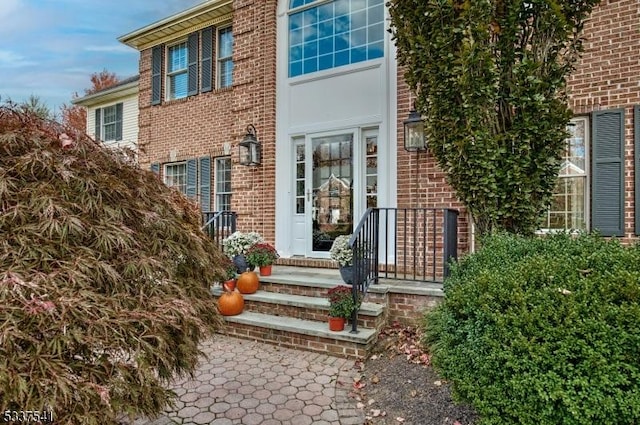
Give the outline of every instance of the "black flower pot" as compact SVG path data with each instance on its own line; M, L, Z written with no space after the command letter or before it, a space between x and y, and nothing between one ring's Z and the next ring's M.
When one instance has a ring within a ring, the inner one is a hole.
M344 282L345 283L351 285L353 284L353 278L354 270L353 265L347 265L345 266L340 266L339 268L340 274Z
M246 258L243 254L239 254L235 256L234 256L232 260L236 268L238 274L239 273L240 274L249 270L249 271L253 271L255 269L255 265L253 265L247 262Z

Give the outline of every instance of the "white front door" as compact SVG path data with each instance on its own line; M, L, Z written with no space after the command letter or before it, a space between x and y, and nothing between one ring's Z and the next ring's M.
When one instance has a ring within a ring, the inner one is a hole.
M377 205L377 163L378 129L365 130L354 129L339 132L311 134L293 138L293 153L294 193L292 229L292 254L315 258L329 258L328 252L336 236L351 233L366 208Z

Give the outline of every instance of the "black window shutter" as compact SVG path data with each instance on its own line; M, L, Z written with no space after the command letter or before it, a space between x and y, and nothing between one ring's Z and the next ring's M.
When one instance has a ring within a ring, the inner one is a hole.
M636 235L640 235L640 106L634 106L634 131L635 145L634 150L635 154L634 158L635 182L635 231Z
M95 110L95 140L100 140L101 138L101 108L99 108Z
M116 106L116 141L121 141L123 137L123 103L117 103Z
M592 229L597 230L604 236L624 236L624 123L624 109L611 109L613 110L597 111L593 113L592 150Z
M159 45L152 48L152 93L151 105L157 105L161 103L162 72L163 52L163 45Z
M155 174L158 176L159 176L160 168L160 164L158 163L152 163L150 166L150 170Z
M196 31L188 36L188 96L196 95L198 92L198 57L199 35Z
M199 184L201 204L201 210L204 212L209 212L211 209L211 159L209 156L199 157L200 179L200 184Z
M190 198L195 199L197 195L197 159L191 159L187 161L187 178L186 195Z
M213 33L214 35L213 27L208 27L202 31L202 48L201 71L201 86L200 90L202 93L212 91L213 71L213 64L212 60L213 54Z

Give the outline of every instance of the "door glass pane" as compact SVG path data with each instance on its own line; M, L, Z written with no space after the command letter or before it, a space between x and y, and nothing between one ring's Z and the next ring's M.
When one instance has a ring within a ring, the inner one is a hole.
M305 214L305 151L304 138L297 137L299 138L294 139L295 153L295 168L296 172L295 177L295 208L296 214Z
M312 211L313 251L329 251L334 240L338 235L351 234L353 226L353 182L352 178L353 172L352 158L353 146L353 134L335 136L312 139L313 164L312 169Z
M366 207L377 207L378 193L378 159L377 155L378 149L378 141L377 136L371 135L373 136L365 136L366 148Z

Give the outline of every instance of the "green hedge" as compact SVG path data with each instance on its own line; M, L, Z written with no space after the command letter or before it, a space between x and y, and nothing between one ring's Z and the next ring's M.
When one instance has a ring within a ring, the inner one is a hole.
M481 424L625 424L640 423L640 247L623 247L616 241L607 241L593 234L574 237L563 234L533 239L502 235L489 237L482 242L482 249L453 266L451 277L445 282L445 302L426 316L425 342L431 347L435 367L454 385L454 395L474 405L482 418Z

